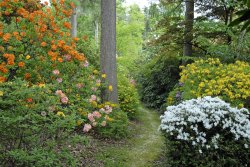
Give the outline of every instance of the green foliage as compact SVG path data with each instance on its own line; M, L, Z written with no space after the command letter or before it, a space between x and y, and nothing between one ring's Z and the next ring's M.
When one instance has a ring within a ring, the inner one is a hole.
M142 42L143 44L142 37L144 26L144 17L138 5L134 5L129 7L128 13L126 13L126 8L121 5L118 5L117 9L118 13L117 24L117 52L118 56L125 57L134 57L140 54L142 47Z
M138 79L139 84L140 82L140 90L139 90L142 101L149 107L154 108L160 109L163 104L165 103L166 97L170 91L171 91L178 81L179 77L179 67L180 63L179 58L174 55L170 55L173 53L168 53L168 55L157 56L155 57L142 67Z
M94 68L99 69L99 51L94 40L89 37L90 36L84 35L82 40L79 40L78 44L77 42L77 49L80 53L84 53L85 56L89 62L91 66L96 67Z
M107 126L99 128L97 128L97 132L103 136L104 137L116 139L122 139L127 137L128 135L128 118L126 113L120 110L116 109L117 110L113 110L113 111L110 115L111 119L112 118L107 124Z
M244 143L225 140L221 140L220 143L224 145L220 149L216 149L202 150L202 153L199 152L199 150L193 148L193 147L190 143L182 141L178 141L174 139L174 138L170 136L166 136L166 141L167 149L166 147L165 161L166 159L164 166L169 167L180 167L184 166L193 167L212 167L216 166L225 167L248 166L246 164L250 165L249 158L250 158L248 152L250 150L244 147Z
M73 132L75 125L75 114L62 106L56 95L51 94L51 86L47 85L46 87L32 86L30 88L29 83L17 79L12 82L1 83L0 110L1 114L0 121L1 121L0 128L1 133L0 136L0 158L1 166L61 166L65 165L76 164L76 161L66 148L59 145L64 145L66 140L71 132ZM59 111L64 112L66 116L57 114Z
M243 25L241 31L246 30L248 33L250 30L250 0L239 0L242 2L247 6L247 8L239 11L236 13L238 16L238 18L237 18L228 25L230 26L235 26L240 24L243 23Z
M138 118L139 97L136 87L135 89L135 84L133 79L130 79L130 80L124 76L120 74L118 77L118 87L119 103L121 110L127 113L129 119L133 120Z

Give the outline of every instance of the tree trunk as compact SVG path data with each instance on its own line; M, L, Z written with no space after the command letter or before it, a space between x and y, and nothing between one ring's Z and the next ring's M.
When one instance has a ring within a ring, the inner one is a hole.
M109 85L102 92L102 101L104 102L109 101L114 103L118 103L117 81L117 77L116 56L116 0L102 0L101 3L101 54L100 58L101 72L106 75L105 82Z
M96 46L98 49L99 37L99 25L98 20L95 20L95 38Z
M72 28L71 31L71 37L77 37L77 15L76 8L74 8L73 11L73 13L71 17L71 24Z
M192 46L193 34L192 29L193 31L194 14L194 0L186 0L185 3L186 8L185 15L185 22L184 37L184 41L183 56L192 56Z

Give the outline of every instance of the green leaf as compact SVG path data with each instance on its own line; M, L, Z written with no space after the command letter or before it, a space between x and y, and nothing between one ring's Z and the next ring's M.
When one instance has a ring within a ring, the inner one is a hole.
M246 29L247 29L247 28L250 24L250 20L248 20L243 26L241 30L242 31Z

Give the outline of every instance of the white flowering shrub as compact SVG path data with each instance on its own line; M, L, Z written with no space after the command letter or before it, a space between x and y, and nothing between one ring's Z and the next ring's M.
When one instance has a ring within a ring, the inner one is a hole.
M235 165L249 165L249 149L248 149L250 141L250 123L248 110L244 108L240 109L230 107L230 105L217 97L213 98L209 96L206 97L185 101L176 106L171 106L167 107L167 111L161 117L161 122L160 129L165 133L167 138L172 146L176 146L176 149L181 149L185 148L188 153L188 150L192 151L200 157L200 161L203 161L202 156L206 157L207 161L211 163L211 160L219 162L221 160L218 157L224 158L222 166L228 163L230 164L235 163ZM183 150L183 156L188 157ZM194 156L189 153L191 158ZM211 155L211 159L207 158ZM170 142L176 142L174 144ZM201 164L203 162L197 162Z

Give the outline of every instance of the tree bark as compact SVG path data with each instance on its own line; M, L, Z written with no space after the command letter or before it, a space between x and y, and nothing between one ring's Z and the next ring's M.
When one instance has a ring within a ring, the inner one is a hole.
M72 28L71 31L71 37L77 37L77 15L76 8L74 8L73 11L73 13L71 17L71 24Z
M102 0L101 3L101 53L100 60L101 70L102 74L106 74L105 82L110 89L106 88L102 91L102 95L101 97L103 102L107 102L107 101L115 103L118 103L117 82L117 77L116 56L116 0Z
M184 41L183 56L192 56L192 49L193 31L194 14L194 0L186 0L185 3L186 8L185 15L185 22L184 37Z
M98 20L95 20L95 40L96 46L98 49L99 37L99 25Z

